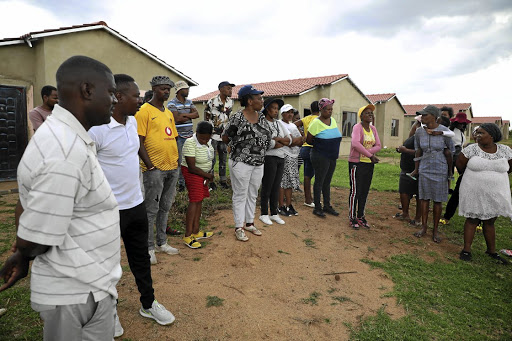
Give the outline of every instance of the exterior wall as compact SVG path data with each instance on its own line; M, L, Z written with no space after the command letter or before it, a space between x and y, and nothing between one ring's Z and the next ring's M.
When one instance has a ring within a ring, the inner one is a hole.
M404 140L404 131L403 127L404 123L404 112L395 96L393 99L387 102L378 104L376 106L375 123L383 148L395 148L401 145ZM392 119L398 120L398 136L391 136L391 125Z
M154 75L167 75L175 82L183 80L180 76L153 60L134 48L103 30L93 30L46 37L32 42L32 48L25 44L0 46L0 84L23 86L27 88L27 113L35 107L41 105L40 89L45 85L56 85L55 74L61 63L70 57L76 55L85 55L98 60L107 65L115 73L126 73L134 78L142 90L150 90L149 82ZM27 116L29 138L34 133ZM171 98L174 98L174 91L171 91Z
M415 116L404 116L403 125L402 129L401 129L403 133L403 138L404 140L408 138L411 127L414 120Z

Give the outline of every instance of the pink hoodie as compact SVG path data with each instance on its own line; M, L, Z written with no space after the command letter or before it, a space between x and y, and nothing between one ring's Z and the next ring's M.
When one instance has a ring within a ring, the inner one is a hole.
M375 144L372 148L368 149L364 148L363 144L364 138L364 129L360 123L353 126L351 144L350 154L348 160L350 162L360 162L360 157L362 153L365 156L370 157L378 152L381 148L381 143L376 129L373 125L369 125L372 130L375 138Z

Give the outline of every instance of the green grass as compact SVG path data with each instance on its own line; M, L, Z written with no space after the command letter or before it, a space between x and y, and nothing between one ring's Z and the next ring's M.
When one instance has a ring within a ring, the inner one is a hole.
M307 304L313 305L317 305L318 303L318 299L320 298L321 294L321 293L314 291L316 292L312 292L308 298L306 298L302 299L302 303Z
M206 301L206 307L210 307L215 306L213 307L218 307L223 305L224 299L220 298L216 296L207 296Z

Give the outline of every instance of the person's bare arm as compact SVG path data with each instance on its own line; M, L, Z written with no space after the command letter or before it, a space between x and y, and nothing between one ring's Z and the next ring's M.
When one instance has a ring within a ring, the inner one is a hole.
M306 138L306 142L310 145L313 145L313 141L314 139L313 134L312 136L310 132L309 131Z
M463 153L460 153L457 158L456 161L456 165L457 169L461 175L464 172L466 167L469 160ZM509 159L509 163L510 165L510 161ZM510 168L509 171L510 173Z
M187 163L188 171L193 174L195 174L209 180L209 181L213 181L213 174L209 173L206 172L196 166L196 158L194 157L185 156L186 161Z
M144 145L145 137L140 135L139 134L140 146L138 154L139 156L146 166L147 169L150 170L154 168L155 168L150 159L146 149Z

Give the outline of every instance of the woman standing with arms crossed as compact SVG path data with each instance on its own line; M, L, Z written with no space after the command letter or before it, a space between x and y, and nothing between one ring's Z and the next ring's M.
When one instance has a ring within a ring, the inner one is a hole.
M434 223L432 240L436 243L440 243L441 240L438 234L438 227L442 209L442 202L446 202L448 198L449 181L451 170L448 161L452 157L444 154L447 149L453 154L454 150L452 139L443 135L443 131L447 131L450 129L436 122L440 115L439 109L435 106L429 105L418 113L422 115L421 120L425 126L416 130L415 135L415 169L411 175L414 176L419 173L418 185L418 189L422 215L422 229L413 234L417 237L421 237L425 235L427 231L428 225L427 226L430 200L434 201L433 208Z
M498 216L512 218L511 194L508 174L512 169L512 150L507 146L497 143L503 138L500 129L497 125L490 123L483 123L474 134L476 142L464 148L456 161L457 168L465 173L460 186L460 196L459 215L466 217L464 228L464 247L460 254L460 260L468 261L472 260L471 247L478 224L483 221L483 233L487 247L486 254L504 264L510 263L498 255L495 248L495 221Z
M262 91L257 90L251 85L245 85L239 90L238 95L241 104L244 108L231 115L222 136L223 141L231 148L229 164L233 193L232 200L236 238L241 241L246 241L250 238L245 235L245 230L249 231L258 236L262 234L254 225L254 220L256 201L263 174L263 166L265 155L267 150L275 147L276 142L271 137L270 126L264 116L260 111L263 106Z
M365 207L373 175L374 168L374 164L380 161L375 155L381 148L380 140L376 128L369 123L373 123L375 106L370 104L359 108L358 115L361 121L353 127L351 138L351 148L349 158L350 194L349 197L349 217L350 225L353 229L357 229L361 226L369 229L369 225L365 218Z
M313 166L310 159L310 154L312 147L306 140L301 147L299 157L303 160L304 168L304 190L305 200L304 205L310 207L314 207L313 199L311 192L311 180L315 175ZM318 101L311 102L310 108L311 114L293 123L300 129L301 127L303 128L304 136L307 137L308 131L309 126L313 120L317 118L319 114Z
M326 213L336 216L340 214L331 206L330 199L330 187L331 181L336 165L336 161L339 155L340 144L342 137L335 120L332 116L334 100L326 98L322 98L319 102L320 115L317 119L313 120L309 126L308 133L306 140L308 144L313 146L310 156L312 165L313 165L316 178L313 190L315 207L312 213L318 216L324 218ZM320 199L323 195L323 209Z

